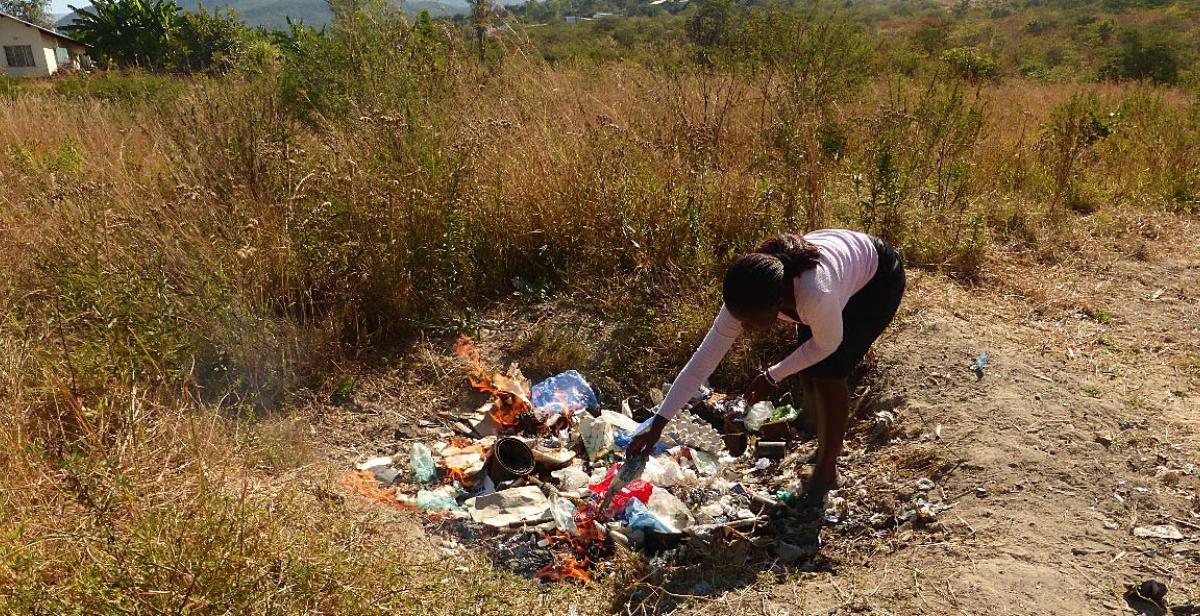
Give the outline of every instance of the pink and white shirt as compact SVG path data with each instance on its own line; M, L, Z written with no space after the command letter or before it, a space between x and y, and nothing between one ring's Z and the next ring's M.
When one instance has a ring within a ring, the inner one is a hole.
M877 271L879 258L876 246L868 234L842 229L814 231L803 238L820 248L817 266L793 278L796 313L802 323L810 327L813 336L785 358L768 369L771 378L778 381L815 364L832 354L841 344L843 337L842 311L849 299L869 282ZM672 384L657 414L669 419L673 418L712 373L742 332L742 324L723 306L700 346ZM787 315L780 313L778 319L793 322Z

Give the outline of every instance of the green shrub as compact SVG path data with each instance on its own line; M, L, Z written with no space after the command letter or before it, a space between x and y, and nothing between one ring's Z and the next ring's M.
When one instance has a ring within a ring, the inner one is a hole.
M1162 84L1175 84L1179 82L1182 63L1174 44L1160 35L1156 36L1146 36L1142 31L1130 28L1122 32L1119 46L1109 57L1099 71L1100 79L1129 80L1148 80Z
M1001 75L1000 69L995 60L981 52L977 47L960 47L945 51L940 57L955 75L974 82L999 82Z
M14 78L0 75L0 99L7 99L11 100L15 99L22 94L25 90L21 83L21 80Z
M1084 157L1097 142L1109 136L1112 128L1100 117L1098 97L1089 93L1077 93L1055 107L1050 119L1042 128L1042 135L1039 146L1042 161L1051 181L1052 192L1050 203L1058 212L1058 207L1064 205L1076 210L1091 208L1085 205L1091 200L1083 196L1078 182Z
M239 66L248 49L258 37L255 32L246 27L234 11L217 9L210 13L201 5L197 12L186 12L182 16L178 31L172 42L175 67L184 71L211 71L220 73Z
M54 81L54 90L64 97L80 99L95 99L114 102L141 102L164 107L170 105L182 95L186 88L185 82L177 78L135 70L126 72L114 71L101 71L89 74L84 73L71 75Z

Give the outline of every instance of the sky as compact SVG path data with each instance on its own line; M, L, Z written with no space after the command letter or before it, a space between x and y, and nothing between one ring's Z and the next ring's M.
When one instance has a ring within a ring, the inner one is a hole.
M65 14L71 12L67 4L71 4L82 7L91 4L85 0L52 0L50 4L50 12L54 14Z

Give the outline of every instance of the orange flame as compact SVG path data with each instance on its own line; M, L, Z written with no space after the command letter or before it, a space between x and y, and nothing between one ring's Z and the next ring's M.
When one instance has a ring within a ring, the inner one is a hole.
M380 488L373 473L367 469L350 473L346 482L361 495L373 501L403 509L413 509L414 507L409 504L399 500L394 491Z
M470 483L466 474L462 469L447 467L446 470L446 483L452 483L457 480L462 485L466 485Z
M513 428L519 424L519 416L530 411L532 406L529 400L530 393L528 383L515 367L511 368L508 374L489 371L481 361L478 349L469 337L461 336L455 344L455 353L459 357L471 363L471 370L467 376L472 388L494 395L495 399L490 415L494 422L503 428Z
M584 568L588 565L586 557L581 560L569 554L558 554L556 559L533 574L535 578L546 581L560 581L566 579L576 579L589 583L592 579L591 574Z
M464 335L459 337L455 344L454 351L459 358L468 361L471 365L471 370L468 376L470 384L477 389L491 393L496 393L491 387L491 375L480 359L479 350L470 337Z

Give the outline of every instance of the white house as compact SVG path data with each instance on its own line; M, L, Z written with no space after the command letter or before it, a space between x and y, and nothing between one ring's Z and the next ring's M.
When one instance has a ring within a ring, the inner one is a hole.
M0 74L16 77L29 77L48 76L64 68L80 68L90 64L89 47L57 32L41 27L0 12Z

